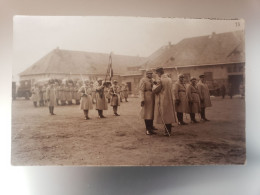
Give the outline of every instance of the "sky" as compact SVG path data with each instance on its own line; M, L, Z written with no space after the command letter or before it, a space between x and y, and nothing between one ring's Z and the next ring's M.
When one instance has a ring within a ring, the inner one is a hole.
M198 36L209 35L213 32L217 33L235 31L244 29L244 20L226 20L204 19L194 19L172 18L126 17L70 16L14 16L13 31L13 80L17 80L19 74L40 59L53 50L57 48L68 50L108 53L112 52L116 54L135 56L147 57L161 47L168 44L175 44L185 38Z

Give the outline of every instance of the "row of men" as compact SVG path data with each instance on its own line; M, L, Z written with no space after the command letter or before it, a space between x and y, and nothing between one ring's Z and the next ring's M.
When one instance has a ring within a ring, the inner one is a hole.
M108 108L107 93L110 98L110 103L113 108L114 114L116 116L120 116L117 112L118 107L120 104L120 99L122 91L122 89L118 84L116 80L114 81L112 86L109 85L100 78L99 78L96 85L95 86L95 98L96 102L95 102L98 113L99 118L106 118L103 114L103 110L107 110ZM90 119L88 113L89 115L89 110L93 110L93 89L89 80L85 80L83 85L78 89L77 94L79 94L80 98L80 109L83 110L84 116L86 120ZM49 111L51 115L55 115L54 112L54 108L57 104L57 93L58 91L55 86L55 83L51 80L49 83L49 85L46 89L46 99L48 103L49 109ZM125 94L125 99L127 102L127 97Z
M61 106L67 105L71 105L74 103L77 105L81 104L80 103L81 96L78 92L82 84L81 85L78 81L74 86L70 83L66 84L62 84L60 85L56 82L52 81L56 90L56 105L63 105ZM35 85L32 89L32 93L31 100L32 100L35 107L39 106L43 106L47 104L47 100L46 93L47 85L39 86ZM128 88L126 84L124 83L123 82L121 86L120 84L120 101L123 102L123 98L127 103L128 95ZM89 81L89 87L91 91L92 103L95 104L96 102L96 91L95 86L93 81ZM111 96L109 93L109 88L111 87L111 83L107 81L104 91L107 100L110 104Z
M191 122L195 123L199 122L195 119L195 114L198 113L201 115L201 120L209 121L206 117L205 108L211 106L210 96L208 87L205 81L205 76L200 74L200 79L197 83L197 79L193 77L190 79L190 83L187 87L184 81L184 75L179 75L179 80L173 85L171 78L169 78L167 74L165 74L163 68L159 67L154 71L157 77L154 81L152 71L146 71L146 77L141 79L139 85L141 97L141 115L145 122L146 128L146 134L148 135L157 134L153 131L157 129L153 125L154 119L157 124L164 124L165 128L165 135L170 136L172 127L172 123L178 122L179 125L187 125L183 119L183 113L187 113L190 114Z

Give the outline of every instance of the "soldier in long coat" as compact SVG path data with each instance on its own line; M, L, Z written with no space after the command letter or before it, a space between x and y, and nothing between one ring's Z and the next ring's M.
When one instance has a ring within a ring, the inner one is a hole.
M31 99L33 101L34 107L37 107L37 103L39 100L39 88L35 85L31 90L32 94Z
M96 102L96 87L95 89L94 84L92 80L90 83L90 87L92 92L91 96L92 94L92 103L95 104Z
M180 74L182 75L179 75L179 81L176 82L174 87L175 105L176 113L177 111L178 124L182 125L186 125L188 124L183 121L183 113L189 113L189 108L188 99L186 91L186 88L184 80L184 75Z
M56 106L56 90L54 86L54 81L52 80L48 83L50 83L46 90L46 97L48 102L49 110L49 111L51 115L55 115L54 112L54 106Z
M205 121L209 121L206 117L205 111L206 107L210 107L212 106L210 98L210 94L209 91L207 83L206 85L205 77L204 75L200 75L200 80L197 85L198 86L199 96L200 94L201 110L201 119Z
M200 98L198 88L196 82L196 78L193 77L190 79L191 83L187 88L187 94L189 102L190 112L190 114L191 122L196 123L198 123L198 121L196 121L195 116L196 113L200 113Z
M117 81L115 80L114 79L113 84L110 89L109 92L111 97L111 101L110 104L113 108L114 115L117 116L121 116L117 113L117 109L119 105L120 107L120 88Z
M165 130L165 135L171 134L172 123L175 123L176 121L175 109L173 93L172 88L172 81L164 72L163 68L157 68L156 70L156 74L157 74L159 78L153 90L156 95L155 94L155 99L154 118L156 123L161 124L165 124L166 129Z
M88 114L89 110L93 109L92 99L91 94L90 82L87 80L86 80L84 85L78 90L78 92L81 96L80 105L80 109L83 110L84 114L86 120L91 119L88 116Z
M128 99L128 87L126 83L122 83L121 94L122 92L122 99L125 99L125 102L128 102L127 97Z
M108 109L107 102L105 97L104 90L105 87L103 83L102 84L102 79L100 78L96 81L98 81L96 88L96 110L98 110L99 119L100 118L105 118L105 116L103 114L103 110L107 110Z
M152 130L156 130L157 129L153 126L154 112L155 99L154 94L152 91L153 84L152 77L153 73L151 70L147 70L149 71L146 71L146 77L145 77L140 80L139 87L141 99L141 108L142 106L141 113L141 118L143 118L145 123L146 129L146 134L149 135L155 134L156 133Z

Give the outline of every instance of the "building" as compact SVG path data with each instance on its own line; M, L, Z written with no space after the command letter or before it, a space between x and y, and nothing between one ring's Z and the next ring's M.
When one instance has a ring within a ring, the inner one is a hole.
M218 88L223 84L225 85L227 89L231 86L235 94L239 92L239 85L244 82L245 76L245 48L244 31L234 31L236 32L218 33L220 34L212 33L211 35L188 38L184 39L175 45L169 44L160 48L147 58L146 62L142 66L130 67L131 71L124 75L121 75L124 81L131 82L133 87L136 88L140 79L144 74L145 70L150 69L154 69L159 66L164 67L166 73L171 77L174 82L178 79L177 74L183 73L187 83L192 75L193 76L199 79L199 75L204 74L210 89L213 91Z

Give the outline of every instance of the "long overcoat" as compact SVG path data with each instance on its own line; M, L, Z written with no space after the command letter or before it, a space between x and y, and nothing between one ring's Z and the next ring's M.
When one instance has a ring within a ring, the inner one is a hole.
M201 107L210 107L212 106L210 98L210 94L209 92L208 85L204 83L200 82L202 81L200 80L197 85L198 87L198 89L201 101Z
M34 87L33 89L32 87L32 91L31 89L32 93L31 100L34 102L38 102L39 100L39 88L38 87Z
M152 79L145 77L140 80L139 87L141 99L141 101L144 101L144 105L141 109L141 118L145 119L146 120L150 120L154 119L154 109L155 99L153 91L152 93L153 82L152 84Z
M93 109L93 106L91 94L91 89L88 87L84 85L78 90L78 92L81 96L80 103L80 109L83 110L89 110Z
M188 84L187 90L187 94L189 102L190 109L190 113L200 113L200 98L197 85L193 86L191 83L189 86Z
M177 81L174 86L174 92L175 100L179 100L180 102L177 104L175 101L175 106L176 112L187 113L191 112L189 110L189 108L188 99L186 91L186 87L185 84L184 84L179 81Z
M110 97L111 95L111 100L110 105L113 106L120 106L120 87L117 85L112 85L109 91Z
M102 85L97 85L96 88L96 110L107 110L108 108L107 103L104 92L104 86Z
M56 106L56 89L54 87L48 86L46 90L46 97L48 101L48 106Z
M174 100L172 88L172 80L165 74L161 75L159 86L160 84L161 86L161 88L159 93L155 95L155 99L154 118L155 122L159 124L163 124L163 123L167 124L176 123L177 119L176 118Z
M128 98L128 86L126 85L122 85L121 90L122 98Z

